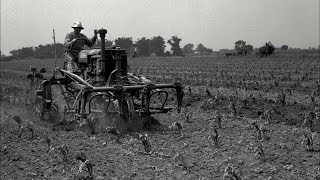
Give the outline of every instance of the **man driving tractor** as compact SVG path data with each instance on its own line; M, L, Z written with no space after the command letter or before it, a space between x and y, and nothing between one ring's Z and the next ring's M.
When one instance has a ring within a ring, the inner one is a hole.
M74 31L69 33L66 35L64 43L65 47L65 59L66 57L65 63L66 67L65 67L67 71L74 72L78 70L78 64L77 66L80 51L83 49L84 45L86 45L90 47L96 42L97 38L97 30L94 30L94 35L92 38L88 39L84 34L80 33L83 28L81 22L77 22L76 21L72 27Z

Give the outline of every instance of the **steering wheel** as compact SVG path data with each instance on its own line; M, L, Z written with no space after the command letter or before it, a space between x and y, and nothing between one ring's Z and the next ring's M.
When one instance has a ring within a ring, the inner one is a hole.
M78 40L77 38L75 42L74 40L73 44L72 42L70 46L70 50L71 54L75 57L78 57L78 53L82 50L84 45L86 44L90 44L89 40L84 38L79 38Z

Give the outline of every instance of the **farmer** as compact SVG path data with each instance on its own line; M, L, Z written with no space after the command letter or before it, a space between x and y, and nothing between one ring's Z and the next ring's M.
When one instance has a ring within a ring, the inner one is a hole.
M78 64L77 66L79 54L83 47L86 45L90 47L96 42L97 38L97 30L94 30L94 36L90 39L87 38L84 34L80 33L83 28L81 22L77 22L76 21L72 27L74 31L69 33L66 35L64 43L65 47L65 58L66 58L65 62L67 71L72 72L74 72L78 70ZM77 39L81 39L82 40L77 40ZM76 44L72 44L76 42Z

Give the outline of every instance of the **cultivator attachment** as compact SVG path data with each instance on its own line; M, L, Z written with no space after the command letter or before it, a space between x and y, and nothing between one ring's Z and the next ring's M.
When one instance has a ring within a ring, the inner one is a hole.
M32 73L27 75L27 77L30 81L30 88L29 101L32 103L33 107L33 112L36 119L47 120L54 120L59 119L59 112L57 105L53 103L52 95L51 82L45 78L46 69L42 68L38 72L35 67L31 67L31 69Z
M59 90L62 98L65 102L60 102L63 106L61 110L63 119L69 119L71 114L72 119L81 122L86 122L96 129L103 129L108 126L115 125L120 131L133 130L140 128L149 121L152 114L161 113L166 113L174 107L167 106L170 99L176 99L177 103L177 112L181 111L183 92L181 83L167 84L154 84L149 80L144 77L132 74L127 72L127 56L125 50L117 47L110 48L106 48L104 43L106 30L102 29L99 31L102 44L100 49L89 49L80 51L78 62L79 68L79 72L70 72L61 68L56 68L52 77L47 79L39 73L36 77L35 72L27 77L32 81L36 79L40 79L36 91L36 95L34 109L36 113L42 120L47 112L56 112L58 108L53 102L52 90ZM175 98L167 91L175 91ZM53 84L59 88L52 88Z

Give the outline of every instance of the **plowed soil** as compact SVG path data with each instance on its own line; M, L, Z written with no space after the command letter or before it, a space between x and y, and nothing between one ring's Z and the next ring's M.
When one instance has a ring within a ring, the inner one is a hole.
M187 97L187 105L179 115L175 110L164 114L153 116L160 124L154 123L151 128L136 132L129 132L120 134L119 139L115 135L104 132L97 134L91 134L86 131L63 128L53 130L50 122L35 121L30 107L6 102L1 102L0 145L0 179L82 179L89 178L85 166L79 174L79 162L75 157L79 152L83 152L93 166L93 179L222 179L226 172L226 167L231 167L234 174L242 179L313 179L320 178L320 134L314 130L314 141L313 150L307 150L303 143L303 134L313 135L308 128L301 128L301 122L287 123L284 117L290 117L290 112L295 109L291 107L287 111L282 108L283 115L272 115L273 121L267 125L264 119L260 119L256 112L251 109L242 109L235 115L231 115L228 109L224 107L227 102L212 107L207 97ZM21 138L18 137L19 125L10 118L14 114L18 115L25 121L34 122L35 136L30 139L32 133L24 127ZM145 152L144 147L138 136L147 133L152 149L151 153ZM251 125L252 121L265 126L268 130L262 139L257 136L257 130ZM217 109L222 115L222 127L218 128L214 113ZM61 145L66 145L68 149L65 159L57 147ZM213 129L217 129L218 135L218 141L216 145L212 137ZM174 121L182 124L182 131L171 125ZM50 148L46 142L46 136L51 140ZM253 108L258 105L251 104L249 108Z

